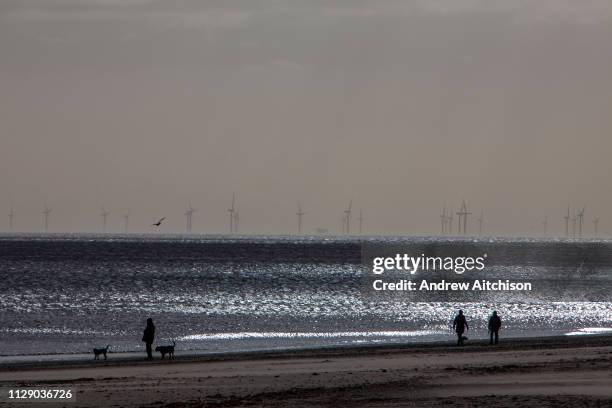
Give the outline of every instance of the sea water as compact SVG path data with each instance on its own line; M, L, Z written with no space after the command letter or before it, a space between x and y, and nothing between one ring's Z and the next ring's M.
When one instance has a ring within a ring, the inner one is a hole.
M5 359L16 356L87 353L94 347L109 345L112 352L134 352L143 350L142 333L148 316L155 320L157 345L176 341L178 352L209 353L360 344L399 343L445 340L455 341L450 325L458 308L464 309L470 325L469 338L486 338L487 319L492 310L497 310L503 321L502 337L513 337L600 333L612 329L612 303L609 298L555 302L530 302L528 296L511 293L470 298L459 302L431 301L409 301L400 297L383 298L364 296L361 251L364 242L380 245L428 245L442 242L459 249L472 239L380 237L350 237L103 235L0 235L0 354ZM541 252L546 257L587 250L604 259L612 258L612 244L606 241L576 242L517 239L487 239L486 244L500 253L508 253L508 260L500 267L529 276L534 273L546 275L546 262L534 267L521 253ZM599 263L599 276L609 283L612 276L610 263Z

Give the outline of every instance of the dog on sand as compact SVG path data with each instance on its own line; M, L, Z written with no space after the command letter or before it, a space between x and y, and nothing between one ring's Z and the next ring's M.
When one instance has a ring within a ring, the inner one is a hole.
M174 352L176 343L174 341L172 345L158 346L155 349L156 352L160 352L161 354L161 358L164 359L166 354L168 354L169 358L170 359L174 359Z
M103 355L105 360L107 359L107 353L109 346L108 344L105 348L93 348L94 358L96 360L98 360L100 355Z

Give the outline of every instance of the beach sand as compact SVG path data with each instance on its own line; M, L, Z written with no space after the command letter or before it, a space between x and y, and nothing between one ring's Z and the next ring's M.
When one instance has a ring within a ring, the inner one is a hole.
M150 362L124 358L119 354L110 354L107 361L76 362L24 363L0 367L0 387L71 387L76 390L77 401L62 404L46 403L42 406L130 407L135 406L158 407L231 407L235 406L264 407L290 406L294 408L327 406L376 407L532 407L612 407L612 336L567 336L562 337L523 339L507 339L498 346L488 346L484 341L472 341L462 349L445 343L393 346L347 347L311 350L203 356L178 355L176 360Z

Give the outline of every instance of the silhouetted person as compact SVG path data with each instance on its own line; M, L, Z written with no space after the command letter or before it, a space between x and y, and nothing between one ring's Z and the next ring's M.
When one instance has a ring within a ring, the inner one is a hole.
M457 335L458 339L457 346L463 346L463 336L465 329L470 330L465 317L462 310L459 310L458 314L455 318L453 324L453 328Z
M490 344L498 344L499 338L498 333L502 325L501 318L498 316L497 311L493 311L493 313L489 320L488 325L488 329L490 333Z
M148 318L146 327L143 334L142 341L146 343L146 347L147 357L148 361L153 359L152 352L152 344L154 340L155 332L155 327L152 318Z

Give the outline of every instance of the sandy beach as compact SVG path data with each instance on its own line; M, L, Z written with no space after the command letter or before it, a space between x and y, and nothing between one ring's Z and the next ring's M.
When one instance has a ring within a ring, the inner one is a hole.
M509 339L498 346L490 346L482 341L474 341L460 349L445 343L396 346L347 347L296 351L251 353L200 357L179 354L175 360L149 362L125 358L118 354L110 354L107 361L76 362L20 363L0 368L0 387L71 387L76 390L77 401L59 405L91 407L110 406L181 407L284 406L303 407L336 406L376 407L389 406L505 407L526 406L579 406L612 407L612 336L568 336L549 338Z

